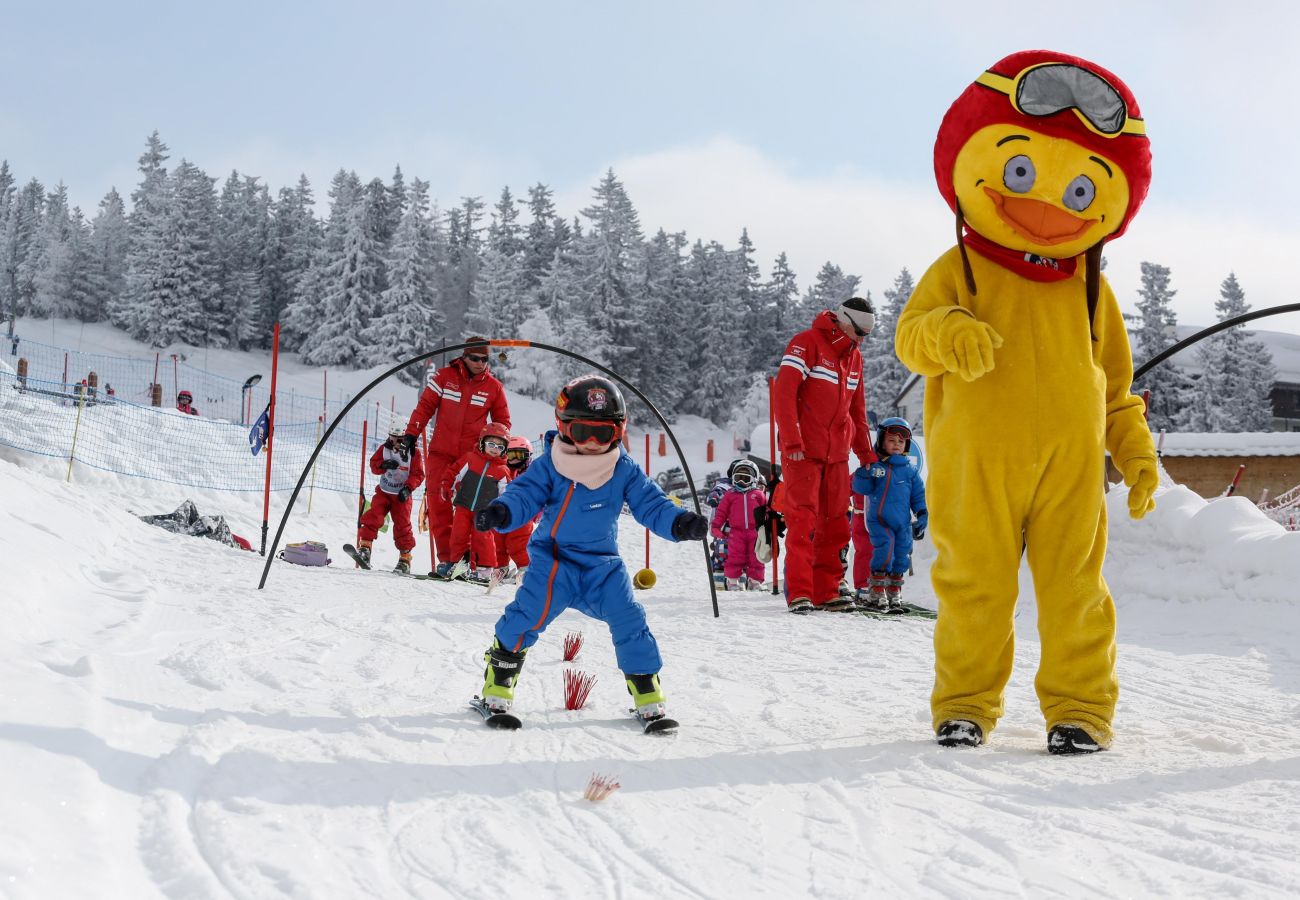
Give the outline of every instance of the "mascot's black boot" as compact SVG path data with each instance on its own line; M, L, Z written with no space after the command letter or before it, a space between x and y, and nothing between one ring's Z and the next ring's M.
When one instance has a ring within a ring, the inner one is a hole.
M1051 755L1073 755L1094 753L1103 749L1083 728L1072 725L1057 725L1048 732L1048 750Z
M940 746L949 747L979 747L983 742L984 736L981 728L978 724L965 720L947 720L940 725L936 732L936 741Z

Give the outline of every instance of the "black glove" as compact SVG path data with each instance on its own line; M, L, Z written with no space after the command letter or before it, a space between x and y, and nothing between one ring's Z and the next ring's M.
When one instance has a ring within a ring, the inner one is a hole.
M407 455L409 456L414 453L417 441L417 436L413 434L407 434L402 439L405 445Z
M704 539L709 534L709 524L707 518L690 511L686 511L676 518L672 526L672 536L679 541L695 541Z
M385 471L392 470L399 468L400 464L397 460L389 459L385 459L380 465L380 469Z
M775 523L775 527L776 533L779 538L784 538L786 531L786 526L784 517L778 514L773 516L773 520Z
M926 526L918 522L913 524L912 529L912 533L914 540L919 541L923 539L926 531Z
M511 518L510 510L505 504L494 502L475 513L474 523L476 530L483 532L508 525Z
M766 506L762 505L755 508L753 515L755 527L761 530L765 525L768 518L768 511Z
M411 498L411 489L404 485L397 494L398 501L405 503Z

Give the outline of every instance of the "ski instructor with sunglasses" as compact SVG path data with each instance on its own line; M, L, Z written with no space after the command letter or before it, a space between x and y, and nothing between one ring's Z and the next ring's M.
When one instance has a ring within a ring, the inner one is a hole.
M467 347L460 357L430 375L406 427L406 440L408 447L414 448L427 422L435 419L425 464L428 516L439 561L450 561L452 510L450 498L442 495L440 487L445 468L475 447L484 426L489 420L502 425L508 430L511 424L507 398L502 383L489 372L488 342L485 338L474 336L466 339L467 343L482 345Z
M859 344L874 326L875 312L869 300L852 296L836 310L819 312L811 328L795 335L786 348L775 380L774 403L784 488L783 510L788 528L785 563L786 595L789 611L802 614L817 609L842 609L852 605L838 594L843 571L840 552L849 543L849 470L847 462L851 447L862 467L877 462L868 431Z

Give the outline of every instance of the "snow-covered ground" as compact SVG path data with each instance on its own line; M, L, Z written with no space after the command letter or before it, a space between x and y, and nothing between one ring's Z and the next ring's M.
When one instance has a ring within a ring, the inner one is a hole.
M409 580L341 565L340 544L354 534L355 497L319 494L310 517L299 503L285 539L323 538L336 560L327 570L276 563L260 592L261 557L145 525L129 513L169 512L187 493L174 485L79 470L65 483L66 462L10 452L0 462L0 608L7 626L0 635L0 798L0 895L15 898L653 897L1294 896L1300 892L1300 764L1296 749L1300 686L1296 586L1300 581L1300 533L1286 533L1241 497L1210 502L1170 487L1144 522L1127 520L1122 487L1111 494L1111 548L1106 569L1120 609L1121 696L1115 749L1091 758L1048 757L1032 684L1038 650L1031 584L1025 575L1007 717L985 749L943 751L929 733L932 623L825 614L791 617L771 594L721 594L722 618L713 619L701 549L653 541L658 586L641 596L666 658L663 680L679 735L644 737L626 715L628 702L603 625L566 612L531 652L517 695L522 732L489 732L464 703L478 689L493 623L511 592ZM599 678L587 710L563 710L561 642L570 630L586 635L576 667ZM245 532L262 518L258 496L191 491L202 512L223 513ZM931 605L929 542L921 543L908 597ZM581 799L592 773L615 776L622 787L600 805ZM628 520L621 535L626 560L640 567L645 535ZM396 551L381 535L377 561L391 567Z

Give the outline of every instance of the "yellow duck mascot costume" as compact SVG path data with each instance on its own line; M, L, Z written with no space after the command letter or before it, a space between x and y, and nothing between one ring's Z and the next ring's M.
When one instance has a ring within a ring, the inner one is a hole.
M930 473L927 483L931 530L937 553L931 576L940 604L935 636L936 672L931 711L938 742L944 746L982 745L1003 713L1003 692L1012 670L1019 563L1026 552L1037 597L1041 660L1035 684L1053 753L1085 753L1109 747L1117 697L1115 609L1101 572L1107 543L1103 468L1106 449L1129 487L1128 506L1135 519L1152 510L1158 479L1156 457L1141 398L1131 393L1132 360L1123 317L1100 268L1103 242L1123 234L1148 192L1151 154L1139 108L1127 87L1109 71L1079 58L1047 51L1023 51L1007 57L978 77L953 104L942 122L935 146L935 172L941 192L956 214L958 241L923 276L897 323L896 351L907 367L928 378L924 407Z

